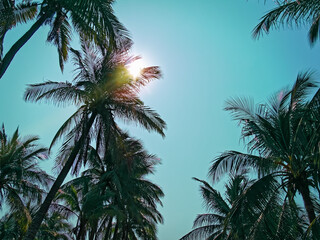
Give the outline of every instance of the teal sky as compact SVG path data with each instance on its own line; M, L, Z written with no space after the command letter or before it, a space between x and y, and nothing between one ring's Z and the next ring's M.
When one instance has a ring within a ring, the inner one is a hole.
M236 96L252 96L256 102L261 102L281 88L293 84L298 72L309 70L319 70L319 42L313 49L309 45L306 29L285 29L274 31L258 40L252 40L251 32L261 16L274 6L272 1L265 6L263 1L251 0L203 0L199 1L183 0L164 0L160 1L140 0L118 0L115 6L116 15L129 30L135 43L133 53L142 56L147 64L160 66L163 72L163 78L149 85L140 94L145 103L157 111L167 123L168 127L165 139L141 130L133 126L127 127L132 135L142 140L150 153L154 153L162 159L162 164L157 167L157 172L152 178L154 182L161 186L165 193L161 210L164 217L164 224L159 227L159 240L172 240L180 238L190 230L196 214L204 212L199 191L199 184L190 178L195 177L206 179L211 160L220 153L226 150L245 150L239 139L240 130L223 108L226 99ZM64 74L60 74L56 49L45 41L48 30L43 27L19 52L6 73L0 81L0 122L4 122L8 133L12 133L18 125L22 135L40 135L42 144L48 146L53 136L60 126L73 111L72 107L60 108L50 105L25 103L22 99L26 84L48 80L64 81L72 79L72 64L67 64ZM22 26L8 34L6 46L10 45L28 26ZM48 161L44 166L48 171L53 165Z

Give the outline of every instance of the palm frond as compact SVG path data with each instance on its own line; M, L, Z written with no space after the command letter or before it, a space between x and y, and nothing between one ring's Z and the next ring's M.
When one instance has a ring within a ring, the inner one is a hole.
M61 70L63 71L64 67L64 63L68 58L68 54L70 46L71 38L72 38L71 34L72 30L70 25L66 18L68 18L66 13L62 11L58 11L52 25L52 27L48 35L47 40L48 42L52 42L57 48L59 57L59 61Z
M262 17L260 22L254 29L252 34L254 38L258 38L264 32L268 33L272 28L278 29L280 26L286 25L290 27L294 25L299 26L305 24L310 24L309 39L312 44L318 39L319 23L319 9L320 7L319 2L312 0L303 0L299 1L280 1L279 6L270 11Z
M203 184L201 187L201 193L204 200L204 204L208 210L214 210L220 214L226 215L230 212L230 208L228 205L217 190L213 189L206 181L200 180L196 178L193 178L193 179L202 183Z
M216 214L212 214L208 213L210 214L199 214L194 221L193 228L194 228L205 225L209 225L213 223L217 223L222 224L224 220L224 217L220 215Z
M213 163L209 170L209 176L213 178L214 181L218 181L225 173L231 173L234 175L238 175L251 169L254 169L260 166L262 166L265 164L261 164L262 161L267 164L268 160L261 157L249 154L247 154L235 151L227 151L219 156L213 160Z
M115 106L115 115L119 117L128 121L136 122L140 123L143 127L150 131L155 131L161 135L163 138L165 135L163 130L167 127L165 122L160 116L160 115L153 110L146 106L140 104L124 103L118 102L120 103Z
M113 13L110 1L105 1L100 0L96 1L69 1L65 6L66 9L70 10L70 15L75 28L83 38L84 36L86 40L93 41L98 45L104 46L107 44L113 44L114 46L121 47L121 42L130 39L128 32L124 26L119 22L117 18ZM107 36L109 37L107 40Z
M20 3L16 5L14 11L13 11L15 22L14 24L16 25L18 23L25 23L29 21L29 20L33 20L37 15L38 11L38 3L29 1L29 2Z
M83 90L67 82L63 83L64 82L55 82L49 81L44 83L38 84L29 85L25 92L24 97L25 101L37 102L41 100L45 100L50 101L57 105L63 105L68 103L72 103L78 105L82 103L85 96Z
M81 115L82 115L85 108L86 107L82 106L72 115L67 119L59 129L53 138L50 145L49 150L50 151L51 149L55 144L62 136L68 132L73 124L76 124L80 122Z
M179 239L182 240L189 240L204 239L208 239L211 235L216 236L220 233L221 229L221 226L212 224L213 225L208 225L196 228L181 238Z
M232 116L234 120L241 122L241 121L245 121L254 120L256 116L255 117L255 112L254 103L252 99L248 98L243 98L237 97L239 98L233 98L226 101L226 105L224 109L227 111L230 111Z
M294 86L292 87L291 94L291 108L293 108L294 104L300 103L303 101L307 101L307 98L311 91L317 88L318 88L317 82L316 81L313 77L314 73L309 71L310 72L299 73L295 82Z

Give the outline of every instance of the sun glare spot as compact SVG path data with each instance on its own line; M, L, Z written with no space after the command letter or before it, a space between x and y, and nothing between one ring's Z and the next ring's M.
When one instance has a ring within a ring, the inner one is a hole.
M140 76L141 75L141 71L144 67L145 66L143 61L141 60L143 59L139 59L135 61L130 64L129 63L128 69L129 73L134 77L132 78L136 78Z

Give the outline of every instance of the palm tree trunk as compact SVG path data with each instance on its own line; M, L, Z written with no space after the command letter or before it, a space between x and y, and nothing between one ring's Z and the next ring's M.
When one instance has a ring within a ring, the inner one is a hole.
M305 208L307 212L309 221L310 223L316 218L315 213L314 207L310 196L310 191L308 185L300 187L299 192L301 193L304 203Z
M128 236L128 227L129 229L128 225L127 223L123 230L122 239L128 239L127 234Z
M96 113L92 113L92 114L84 129L80 138L75 144L71 153L67 161L50 190L44 201L32 221L29 228L25 238L23 239L28 240L32 240L34 239L45 216L55 196L65 179L71 168L76 157L78 153L81 148L84 141L87 136L96 116Z
M1 79L16 54L20 49L33 35L42 25L45 21L48 18L49 14L44 14L46 15L42 15L31 27L18 41L14 44L6 54L0 64L0 79Z
M91 227L89 234L89 240L97 240L98 224L98 220L95 220L92 224L92 222L90 223Z
M110 232L112 225L112 223L113 217L111 216L108 222L108 223L105 234L104 239L105 240L109 240Z
M300 192L303 198L304 203L306 211L307 211L309 221L310 225L316 218L314 206L310 196L310 191L308 185L306 185L306 187L300 189ZM319 239L320 235L319 228L319 226L317 222L315 222L311 230L312 231L313 239Z
M95 235L97 228L96 230L96 226L94 226L89 233L89 240L94 240Z
M114 231L113 238L111 239L116 240L117 240L118 236L118 222L117 220L116 225Z
M79 230L77 236L77 238L75 239L80 240L84 240L85 238L85 229L86 221L81 215L80 220L80 225Z

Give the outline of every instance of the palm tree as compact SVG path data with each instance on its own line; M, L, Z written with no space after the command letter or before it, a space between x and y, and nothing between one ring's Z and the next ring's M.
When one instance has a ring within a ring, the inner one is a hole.
M126 134L123 133L115 138L111 136L107 158L100 154L93 148L89 148L88 159L89 168L83 172L81 177L75 179L65 184L61 191L58 195L58 199L65 201L62 205L67 206L66 212L74 212L77 216L77 224L76 229L77 239L85 239L86 234L91 239L97 238L102 239L156 239L156 224L162 221L162 217L157 208L157 204L161 204L160 197L164 196L160 188L145 178L147 174L153 173L153 167L158 161L156 157L145 152L140 142L131 138Z
M210 184L205 181L193 178L201 183L200 193L201 192L203 198L204 204L210 213L203 214L199 214L194 221L193 230L181 238L180 240L201 239L224 239L228 237L235 240L238 233L238 239L245 239L244 225L240 225L238 224L236 228L229 223L227 223L227 220L232 211L233 206L236 202L239 197L245 190L251 184L245 176L235 176L230 179L229 183L225 185L226 191L226 196L224 199L219 192L213 188Z
M277 2L278 6L263 16L259 24L254 28L253 35L255 38L260 36L264 32L268 33L270 29L274 28L278 28L284 25L293 26L291 25L303 26L308 25L310 26L309 33L309 39L311 44L315 43L319 36L319 32L320 14L319 9L320 5L319 1L313 0L301 0L297 1L293 0L283 0Z
M51 208L49 212L46 216L37 234L36 239L57 240L68 239L66 240L72 239L71 234L72 231L71 226L67 221L67 215L59 209ZM29 223L22 222L15 213L9 213L0 219L0 238L6 240L13 240L11 239L19 240L23 239L26 232L26 228L25 225ZM37 205L32 206L31 202L26 204L26 209L31 216L35 213L38 207Z
M211 168L210 172L214 179L219 178L223 172L234 172L245 169L256 169L262 181L271 177L276 181L280 180L280 184L276 189L283 189L287 199L294 200L297 192L301 194L310 224L316 219L315 208L315 203L312 196L312 192L319 190L319 145L320 141L319 126L319 103L320 91L314 81L310 73L298 74L296 82L290 91L284 90L270 98L269 104L260 104L255 107L250 99L242 98L237 98L228 101L226 109L231 112L235 120L239 121L242 126L242 136L247 142L249 154L235 151L227 151L215 159ZM309 95L313 91L317 90L315 94Z
M70 0L66 1L60 0L44 0L39 3L32 2L31 0L23 0L18 2L14 0L0 0L0 9L1 15L0 20L1 24L0 31L0 43L1 47L0 64L0 78L2 77L16 54L20 49L33 35L39 28L45 25L49 25L50 29L48 36L47 41L53 43L57 48L59 56L60 69L63 70L63 63L67 60L72 38L72 31L77 32L80 37L94 42L100 46L104 46L111 45L119 47L123 39L128 40L128 32L113 13L112 4L114 0L94 0L86 1ZM27 32L20 37L10 48L2 59L3 40L7 31L18 23L25 22L36 18L36 20Z
M33 2L22 2L16 3L16 1L11 0L1 0L0 3L0 59L2 59L3 53L3 44L4 38L7 32L18 24L23 23L24 23L35 18L36 17L38 4Z
M225 198L206 181L193 178L202 183L201 192L206 207L211 213L199 214L194 222L193 230L180 239L182 240L201 239L219 240L223 239L234 240L257 239L261 240L268 239L280 239L284 240L295 239L299 239L303 234L303 222L300 218L299 213L299 209L294 205L290 205L287 200L285 205L280 205L282 199L277 195L280 192L270 191L270 185L274 184L273 179L269 178L266 185L266 181L249 181L244 172L244 175L231 176L228 183L225 186Z
M29 230L30 234L27 239L32 239L36 232L52 201L73 164L75 174L80 168L82 163L86 161L86 157L91 141L95 139L98 151L108 151L107 143L109 138L118 131L118 127L115 121L115 117L128 121L136 122L145 128L150 131L155 131L164 136L165 123L158 114L148 107L147 108L138 97L139 89L153 79L161 77L160 72L158 67L151 67L145 68L141 71L141 75L135 79L128 72L126 65L137 58L127 56L132 43L128 41L126 48L111 51L101 48L97 49L83 42L82 48L84 55L75 50L72 50L77 73L72 83L66 82L47 82L40 84L31 85L25 92L25 100L30 101L50 100L57 104L63 104L72 103L79 107L77 111L66 121L58 131L53 140L51 146L62 136L66 134L66 140L62 148L67 160L65 164L47 196L38 213L33 220ZM101 142L103 148L99 147ZM73 129L69 130L73 125Z
M267 239L280 239L278 240L302 239L305 230L307 225L301 210L292 199L288 197L288 195L281 194L281 186L277 181L275 177L271 175L266 176L253 182L237 199L233 205L230 213L225 222L233 227L233 231L236 233L232 239Z
M68 218L72 217L76 217L76 225L72 231L76 237L77 240L84 240L86 236L87 230L89 228L89 224L88 217L84 211L83 212L83 207L84 197L90 189L89 184L89 177L83 176L72 180L61 187L61 190L57 194L55 201L52 207L57 211L61 212Z
M16 217L12 214L8 214L7 212L0 220L0 238L3 240L21 239L22 234L23 236L23 231L21 227L21 224L18 223Z
M42 148L37 145L38 137L29 137L23 140L19 135L18 128L14 133L12 137L8 138L5 131L4 124L0 132L0 207L1 209L6 202L12 217L19 220L21 230L25 232L31 220L29 212L26 205L29 200L39 204L45 192L42 187L48 187L53 180L51 177L39 168L37 160L42 160L46 158L47 150L46 148Z
M156 239L156 224L162 222L162 217L157 208L157 204L161 204L160 198L163 194L162 190L156 185L144 177L149 174L153 173L153 166L159 162L155 156L146 153L139 141L129 138L126 134L122 135L113 144L114 147L110 148L110 160L105 165L107 171L102 175L98 185L101 189L107 189L112 195L108 198L110 205L107 209L111 207L120 210L114 217L114 222L113 239L135 239L139 238L146 239ZM110 232L105 231L105 239L111 237ZM110 215L108 221L111 222ZM115 147L120 145L122 147Z
M65 217L57 211L53 211L48 214L47 215L42 223L35 239L39 239L39 240L43 239L50 240L68 240L75 239L71 237L71 225Z

